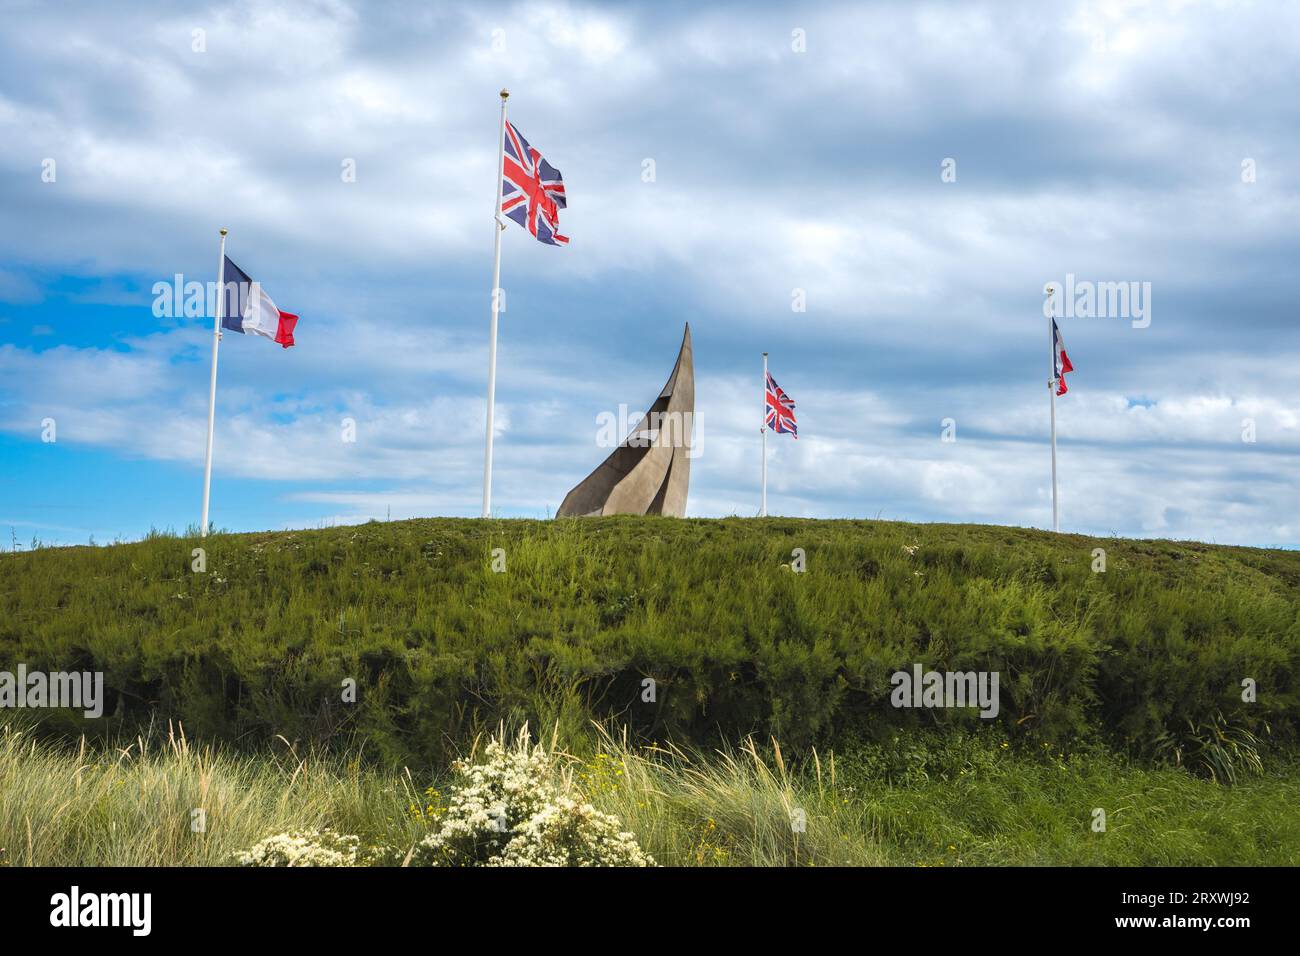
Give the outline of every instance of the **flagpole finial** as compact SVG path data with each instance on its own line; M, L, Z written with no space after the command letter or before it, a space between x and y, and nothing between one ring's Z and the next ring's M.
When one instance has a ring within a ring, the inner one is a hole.
M221 228L220 231L220 235L224 237L228 234L228 232L226 228Z
M508 89L503 88L500 92L500 96L503 101L507 99L510 95Z

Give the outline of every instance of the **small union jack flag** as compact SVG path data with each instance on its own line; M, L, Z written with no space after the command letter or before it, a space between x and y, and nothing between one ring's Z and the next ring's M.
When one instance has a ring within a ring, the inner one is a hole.
M537 149L533 148L512 123L506 121L505 128L502 197L502 213L526 228L539 241L553 245L568 245L569 238L559 234L558 209L567 207L565 191L561 173L547 162Z
M797 425L794 411L795 403L777 384L768 372L766 384L766 427L776 433L791 433L797 441Z

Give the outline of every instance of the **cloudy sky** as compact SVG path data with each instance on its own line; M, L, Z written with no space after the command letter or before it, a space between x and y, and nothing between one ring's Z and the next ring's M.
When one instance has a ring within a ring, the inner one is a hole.
M762 351L798 407L800 437L770 440L769 510L788 515L1050 526L1049 348L1042 289L1050 281L1149 283L1148 317L1066 316L1059 321L1076 370L1057 405L1063 531L1300 546L1300 335L1295 292L1300 226L1300 5L1217 2L693 4L264 2L5 4L0 57L0 532L5 540L85 543L199 522L211 343L211 319L154 316L155 282L215 280L219 226L230 228L228 255L300 319L295 349L228 334L220 352L212 521L235 531L430 515L476 515L480 507L499 88L511 89L510 118L565 176L567 249L543 246L514 224L504 233L494 509L504 516L545 517L608 452L595 444L600 413L647 408L668 375L686 321L694 336L701 455L693 463L690 514L751 516L758 511Z

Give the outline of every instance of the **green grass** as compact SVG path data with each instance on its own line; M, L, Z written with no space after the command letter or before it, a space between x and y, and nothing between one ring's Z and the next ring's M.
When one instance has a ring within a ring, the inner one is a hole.
M380 846L411 846L423 833L424 788L445 783L449 763L501 726L552 727L575 785L600 809L618 815L656 859L668 865L1290 864L1300 863L1300 553L1182 543L1094 539L1007 528L855 521L614 519L551 522L424 520L312 531L185 538L157 534L139 543L0 554L0 670L102 670L109 699L103 719L44 709L36 727L0 729L0 861L11 864L219 864L274 832L330 827ZM1002 712L991 722L963 710L897 710L889 704L890 674L918 662L928 669L998 671ZM206 549L206 572L191 570L195 547ZM205 832L191 831L193 809L206 810ZM1255 681L1257 701L1242 701L1243 679ZM807 572L792 571L794 548L804 550ZM492 572L494 548L504 549L506 571ZM1092 831L1095 809L1106 811L1106 832ZM356 681L357 701L343 700L344 681ZM1106 572L1093 571L1097 548L1105 549Z
M591 719L618 719L639 739L671 740L703 749L753 733L803 750L862 734L873 739L938 723L958 730L981 723L969 712L910 712L888 705L889 674L916 661L931 669L999 671L1002 695L1001 731L1017 745L1071 748L1097 740L1149 758L1165 735L1224 714L1228 724L1270 741L1294 742L1300 703L1300 553L1182 543L1097 539L1011 528L856 521L613 519L544 522L435 519L300 532L152 538L106 548L61 548L0 555L0 669L102 670L109 693L107 717L93 725L63 711L42 722L52 733L129 735L154 721L179 720L200 739L254 744L283 736L302 749L321 745L397 764L437 766L483 729L528 720L579 734ZM207 573L193 573L191 549L207 549ZM358 702L344 703L340 685L349 678L358 684ZM1257 681L1258 702L1240 700L1245 677ZM789 569L795 547L806 551L806 574ZM505 549L506 572L491 571L493 548ZM1106 573L1092 571L1096 548L1106 549ZM641 700L646 678L656 681L655 702Z
M1148 769L1103 751L1058 757L1002 748L989 734L918 735L910 740L911 766L898 770L880 764L880 744L863 744L841 756L831 752L792 754L749 742L711 754L628 744L622 734L587 733L570 742L561 760L575 786L600 809L616 814L660 864L681 866L788 865L886 865L925 866L1076 864L1121 865L1297 865L1300 861L1300 775L1289 764L1230 788L1174 769ZM411 807L425 804L424 788L443 781L340 754L297 755L281 742L250 751L194 744L175 731L103 748L86 743L58 745L11 727L0 729L0 863L11 865L221 865L265 836L289 830L330 827L378 845L410 846L426 831ZM1107 809L1107 832L1092 832L1094 807ZM190 830L194 808L207 810L204 832ZM803 811L803 832L790 824L796 811Z

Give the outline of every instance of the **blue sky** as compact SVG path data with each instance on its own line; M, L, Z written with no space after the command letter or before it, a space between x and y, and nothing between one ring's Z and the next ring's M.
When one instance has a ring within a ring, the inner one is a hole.
M9 2L0 55L0 538L65 543L126 539L199 521L211 322L154 317L155 282L215 279L219 226L230 228L228 255L300 319L295 349L229 334L222 344L211 520L234 531L479 512L499 88L511 88L510 118L566 177L568 248L543 247L513 224L504 235L494 508L504 516L544 517L608 452L595 444L600 413L648 407L667 375L686 321L694 335L701 453L692 466L691 515L753 515L758 508L761 351L798 406L801 438L770 441L770 511L783 515L1050 525L1045 282L1150 282L1150 326L1113 316L1060 321L1076 370L1058 407L1063 531L1299 546L1300 401L1295 266L1300 250L1300 6L1241 3L494 4L212 3L203 5ZM356 442L342 441L342 419L356 421ZM941 441L944 419L955 421L956 441Z

